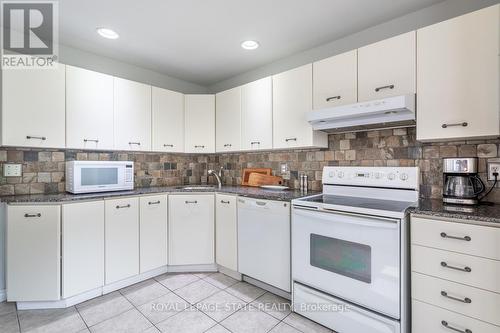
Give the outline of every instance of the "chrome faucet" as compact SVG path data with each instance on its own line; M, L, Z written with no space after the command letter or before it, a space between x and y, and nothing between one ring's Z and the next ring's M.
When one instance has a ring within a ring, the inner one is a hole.
M208 170L208 175L213 175L216 179L218 184L217 185L219 189L221 188L222 184L222 173L223 167L220 167L219 172L217 172L213 170Z

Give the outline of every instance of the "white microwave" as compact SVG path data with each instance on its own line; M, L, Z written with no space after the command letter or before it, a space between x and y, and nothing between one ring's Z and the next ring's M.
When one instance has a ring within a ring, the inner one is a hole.
M130 161L68 161L66 164L66 191L74 194L85 193L113 191L130 190L134 188L134 163Z

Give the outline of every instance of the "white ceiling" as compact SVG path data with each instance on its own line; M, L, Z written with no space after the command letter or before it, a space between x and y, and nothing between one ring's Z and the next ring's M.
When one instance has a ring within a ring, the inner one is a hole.
M277 60L353 33L436 3L443 0L224 0L60 0L59 15L61 44L109 57L201 85L209 85ZM121 34L118 40L106 40L96 34L95 27L109 27ZM260 41L261 47L254 51L245 51L240 46L241 40L252 39Z

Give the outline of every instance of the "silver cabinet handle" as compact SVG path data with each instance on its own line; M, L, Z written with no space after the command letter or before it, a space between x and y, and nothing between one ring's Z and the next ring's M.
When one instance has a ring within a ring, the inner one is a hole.
M26 139L36 139L44 141L47 139L45 136L26 136Z
M449 299L468 304L472 302L470 298L466 297L462 298L452 297L454 296L449 296L447 292L445 291L441 291L441 295Z
M260 206L265 206L268 204L266 202L256 201L255 203Z
M335 96L334 96L326 98L326 101L329 102L335 99L340 100L341 98L341 96L339 95Z
M28 218L39 218L41 217L41 213L33 214L29 214L27 213L23 215L25 216L23 217Z
M471 241L471 237L469 236L460 237L456 236L452 236L448 235L444 232L441 232L440 236L443 238L448 238L457 240L470 241Z
M453 266L448 265L446 262L442 261L441 264L442 267L450 269L455 270L466 272L471 272L471 268L467 266L464 267L464 268Z
M100 141L97 139L85 139L83 140L86 144L86 142L93 142L97 143Z
M442 326L443 326L448 329L456 332L463 333L472 333L472 330L468 329L462 330L449 325L449 323L447 321L443 320L441 322Z
M194 148L205 148L205 146L203 145L194 145Z
M230 204L230 201L221 200L220 203L225 204Z
M255 141L251 142L251 145L257 144L260 145L260 141Z
M129 142L129 145L139 145L140 147L141 143L139 142Z
M156 205L161 203L161 202L159 199L158 201L150 202L148 202L148 205Z
M454 123L446 124L446 123L441 126L443 128L454 127L458 126L467 127L468 125L468 123L466 122L463 122L459 123Z
M295 141L296 143L297 139L296 137L294 138L289 138L285 139L286 142L293 141Z
M121 205L123 206L118 205L117 204L116 209L129 208L132 206L129 204L125 205Z
M197 204L197 201L196 200L192 201L190 201L186 200L185 203L186 204Z
M174 145L172 144L165 144L162 146L167 147L174 147Z
M375 92L379 92L380 90L387 89L394 89L395 86L392 84L390 85L388 85L375 88Z
M233 145L231 144L224 144L224 147L230 147Z

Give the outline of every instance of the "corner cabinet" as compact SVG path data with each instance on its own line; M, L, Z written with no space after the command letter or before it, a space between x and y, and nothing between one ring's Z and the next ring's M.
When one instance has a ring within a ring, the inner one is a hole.
M67 148L86 149L113 149L114 145L113 130L113 77L109 75L71 66L66 66L66 142Z
M328 141L326 132L314 131L306 119L306 113L312 111L312 63L273 76L273 148L280 149L286 148L319 147L328 147Z
M184 152L184 94L156 87L152 87L152 150L163 152Z
M464 138L474 138L497 137L500 133L500 79L499 55L500 51L500 5L495 5L417 30L417 56L418 60L417 73L417 103L418 107L417 118L417 140L425 141L436 140L450 140Z
M216 152L239 151L241 148L241 87L237 87L232 89L216 94Z
M241 87L241 150L251 150L272 149L273 131L272 125L273 121L273 104L272 77L268 77L249 83Z
M203 94L201 95L185 95L185 125L184 129L185 139L185 153L215 153L215 95Z
M59 63L56 69L2 69L2 145L7 146L53 148L65 148L65 65Z
M215 214L216 218L216 232L215 236L216 244L216 262L217 264L230 269L234 271L238 271L238 256L237 240L238 236L237 231L237 196L220 194L215 194L215 206L216 210Z
M136 82L114 77L114 143L115 149L122 150L129 150L146 151L151 150L151 86Z
M215 262L214 253L214 194L191 194L189 195L169 195L169 228L168 232L169 258L169 265L189 265L212 264Z

